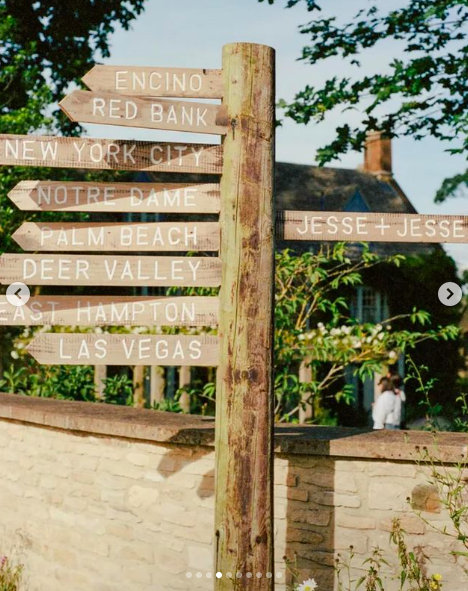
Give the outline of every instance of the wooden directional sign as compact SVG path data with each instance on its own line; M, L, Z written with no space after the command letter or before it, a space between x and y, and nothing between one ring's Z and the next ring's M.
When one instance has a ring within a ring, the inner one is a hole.
M210 69L192 69L176 68L112 66L96 65L82 78L87 87L94 91L103 92L112 92L138 96L201 98L223 98L223 92L222 71Z
M11 326L23 325L28 326L44 325L71 326L216 326L218 321L219 298L198 296L192 297L120 296L32 296L24 306L14 306L8 302L6 296L0 296L0 325Z
M70 211L103 212L194 213L218 213L220 209L220 193L219 184L168 183L113 183L34 181L21 181L7 195L20 210L35 211Z
M64 137L0 134L0 164L14 166L35 166L111 170L135 170L213 174L220 174L222 170L222 150L221 145L173 143Z
M43 333L33 339L26 350L41 364L98 365L135 365L216 366L218 362L218 338L205 336L171 335L158 336L111 334Z
M468 216L455 216L379 213L306 212L302 211L285 211L280 214L278 221L278 237L287 240L331 241L409 242L424 243L468 243Z
M71 121L86 123L125 126L129 127L191 132L226 135L228 127L227 111L225 106L187 101L179 101L163 99L139 98L134 98L113 93L97 93L80 90L75 90L59 103L60 107Z
M46 223L26 222L11 236L24 251L56 251L60 252L79 251L112 251L135 252L148 251L152 252L163 251L219 251L220 235L219 222L176 222L138 223L89 223L85 222L67 223Z
M221 275L221 262L219 258L209 257L115 256L92 255L88 256L72 255L46 255L4 254L0 258L0 283L7 285L17 281L33 285L77 285L108 286L198 286L215 287L220 285Z

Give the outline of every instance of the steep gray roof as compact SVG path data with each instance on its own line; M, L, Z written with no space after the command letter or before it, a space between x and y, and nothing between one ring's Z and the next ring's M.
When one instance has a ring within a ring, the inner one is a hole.
M291 209L317 211L369 211L381 213L415 213L415 209L393 179L388 182L381 180L370 174L357 170L326 167L320 167L287 163L276 163L276 204L278 209Z

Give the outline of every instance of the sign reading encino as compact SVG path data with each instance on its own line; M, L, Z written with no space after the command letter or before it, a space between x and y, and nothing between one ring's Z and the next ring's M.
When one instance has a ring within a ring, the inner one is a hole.
M210 69L199 69L123 66L113 66L95 65L82 79L88 88L94 91L114 92L138 96L196 98L223 98L223 91L222 70Z
M221 275L221 262L219 258L212 257L118 256L91 255L87 256L73 255L43 255L3 254L0 258L0 282L5 285L18 281L34 285L145 286L187 286L216 287L220 285Z
M32 296L24 306L14 306L8 302L6 296L0 296L0 325L17 325L97 326L216 326L218 322L218 298L198 296L190 297L120 296Z
M123 251L127 252L152 251L215 251L219 249L220 237L219 222L191 222L127 223L52 223L26 222L11 236L24 251Z
M77 365L81 364L104 365L146 365L207 366L212 367L218 365L218 354L219 346L218 337L178 335L168 335L158 336L111 334L43 333L33 339L26 349L40 364L64 364Z
M468 216L451 216L385 213L352 213L330 212L285 211L280 214L278 221L278 236L286 240L333 241L407 242L430 243L468 243Z
M137 141L63 137L0 134L0 164L15 166L34 166L113 170L135 170L216 174L220 174L222 170L222 149L220 145Z
M70 120L75 122L114 125L130 127L226 135L228 127L227 112L225 106L185 101L177 101L164 99L136 98L124 97L120 95L111 93L97 93L80 90L75 90L59 103L60 107Z
M39 211L70 211L103 212L191 213L218 213L220 209L220 190L218 184L168 183L112 183L36 181L20 181L7 195L20 210Z

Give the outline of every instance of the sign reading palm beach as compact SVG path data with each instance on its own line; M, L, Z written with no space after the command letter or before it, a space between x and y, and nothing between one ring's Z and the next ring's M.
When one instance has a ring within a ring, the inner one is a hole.
M221 281L221 261L218 257L154 256L155 252L219 251L220 245L219 222L181 221L144 223L89 222L25 222L13 233L13 238L23 250L49 254L3 254L0 258L0 281L4 284L20 281L31 285L185 287L218 287ZM100 85L95 92L76 90L62 100L60 106L73 121L225 135L228 128L226 109L223 105L163 99L156 97L222 98L221 71L154 68L118 68L95 66L84 79L89 86ZM0 135L0 163L7 165L60 167L84 169L220 174L222 170L222 149L220 145L38 136ZM117 212L140 213L220 213L220 187L213 183L110 183L39 181L20 182L9 194L11 200L24 211ZM95 326L103 325L190 326L214 326L218 320L218 298L199 297L71 296L34 296L24 307L14 307L4 296L0 298L0 324ZM125 334L57 334L43 333L31 342L27 350L41 363L151 365L217 365L217 337L129 335ZM64 254L77 252L110 254Z

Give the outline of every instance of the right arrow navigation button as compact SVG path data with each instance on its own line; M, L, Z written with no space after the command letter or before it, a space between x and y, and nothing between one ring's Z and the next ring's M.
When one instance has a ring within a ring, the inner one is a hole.
M447 282L440 286L438 293L438 297L441 303L447 306L455 306L461 301L462 297L462 291L459 285L453 282Z

